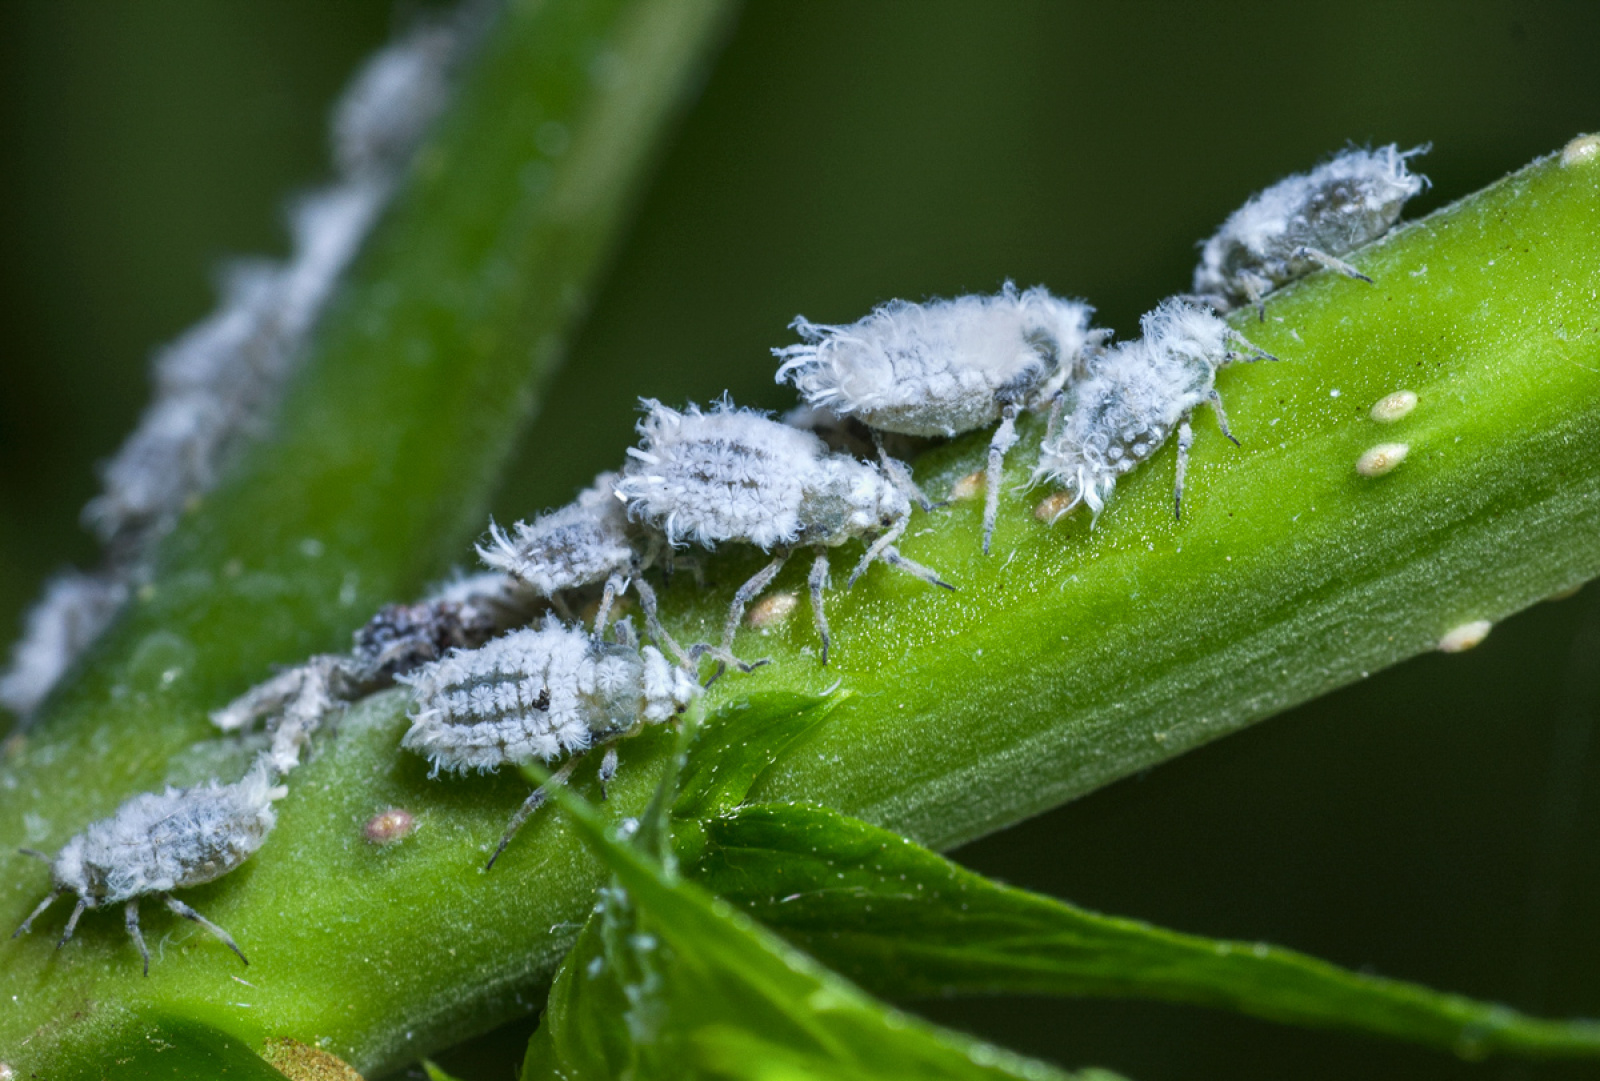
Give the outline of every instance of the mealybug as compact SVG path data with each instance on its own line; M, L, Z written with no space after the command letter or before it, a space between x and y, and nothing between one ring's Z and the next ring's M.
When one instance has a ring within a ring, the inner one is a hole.
M601 637L616 597L631 585L640 600L648 633L686 667L693 667L690 658L660 625L655 591L642 577L643 571L655 563L663 540L630 520L615 491L618 473L604 473L572 503L527 522L517 522L509 533L491 521L489 542L476 548L484 564L508 574L539 597L548 598L563 618L572 619L563 594L604 583L594 623L594 635Z
M1194 440L1188 418L1202 403L1212 406L1224 435L1233 440L1214 384L1217 369L1235 360L1267 358L1217 316L1180 299L1169 299L1141 318L1142 339L1123 343L1089 360L1086 373L1069 391L1066 417L1054 416L1042 445L1033 480L1061 485L1071 497L1058 509L1057 516L1084 502L1097 517L1120 476L1147 460L1176 429L1179 434L1175 511L1180 518L1188 451ZM1255 351L1248 358L1231 350L1234 343Z
M52 891L11 936L21 935L63 893L72 892L79 897L57 948L69 941L84 910L124 902L126 927L142 957L146 976L150 958L138 923L139 898L154 893L175 913L199 924L249 964L231 935L170 894L171 890L212 882L240 865L262 845L277 820L271 803L285 794L265 760L259 762L241 782L225 785L213 781L204 785L133 796L111 814L69 840L53 860L37 852L27 852L51 863Z
M862 422L874 430L916 436L952 436L999 423L990 445L982 545L988 553L997 515L1003 455L1016 443L1015 418L1020 410L1036 408L1054 396L1091 349L1101 344L1110 332L1089 329L1093 309L1083 302L1056 298L1041 286L1020 292L1008 281L1000 293L935 300L920 304L897 300L881 305L855 324L822 326L798 316L791 326L805 341L772 351L783 360L776 379L791 381L807 403ZM891 458L879 448L887 474L914 492L905 466Z
M689 673L667 661L655 647L637 648L626 632L627 622L616 624L625 641L604 642L551 616L540 627L517 630L473 650L456 650L400 679L414 690L413 723L401 745L428 758L437 771L489 771L502 765L570 759L516 811L487 866L491 867L519 828L544 802L548 785L564 784L582 755L597 744L607 747L599 772L602 786L615 774L617 759L614 743L646 724L658 724L676 717L701 691Z
M721 402L706 414L693 405L681 413L652 400L641 401L647 415L637 425L645 445L628 450L632 460L616 488L632 517L660 531L673 546L690 542L709 548L730 540L776 552L771 562L738 589L725 621L722 652L729 652L746 606L770 584L794 549L810 546L816 555L809 578L814 617L826 664L830 640L821 598L828 579L827 549L858 538L869 538L869 547L849 578L852 585L873 561L882 560L938 585L953 589L930 570L903 557L894 546L907 527L911 511L910 499L875 466L829 450L817 436L773 421L762 414Z
M1230 216L1203 247L1201 260L1195 271L1193 290L1225 311L1249 302L1264 320L1264 294L1323 266L1364 281L1371 281L1339 257L1383 236L1397 221L1404 203L1429 184L1426 177L1407 171L1407 160L1428 151L1427 144L1401 153L1394 144L1374 150L1349 148L1307 173L1289 176L1254 196Z

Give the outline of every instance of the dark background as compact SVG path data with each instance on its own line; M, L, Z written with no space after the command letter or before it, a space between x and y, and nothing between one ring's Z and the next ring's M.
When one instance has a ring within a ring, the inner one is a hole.
M1577 4L1120 5L813 1L750 6L653 183L609 280L497 504L511 517L564 501L629 441L635 394L705 400L726 389L744 404L785 405L766 353L794 314L849 321L880 299L994 289L1005 277L1091 298L1121 334L1163 294L1187 288L1196 243L1251 192L1349 142L1436 144L1420 165L1436 184L1412 209L1431 210L1600 125L1600 6ZM1475 653L1423 658L958 852L975 868L1097 908L1201 933L1282 942L1345 964L1550 1013L1600 1015L1600 779L1589 745L1600 694L1600 590L1508 620ZM146 398L149 352L210 310L210 270L226 255L284 252L280 210L287 195L326 178L325 111L343 80L403 17L384 0L104 3L33 0L0 5L0 642L53 568L95 558L75 515L96 487L92 468L121 442ZM1125 1003L1001 999L929 1004L929 1016L1066 1065L1105 1064L1133 1077L1468 1078L1595 1076L1595 1068L1476 1065L1377 1041L1288 1030L1208 1011ZM514 1029L445 1060L470 1078L509 1078L521 1035Z

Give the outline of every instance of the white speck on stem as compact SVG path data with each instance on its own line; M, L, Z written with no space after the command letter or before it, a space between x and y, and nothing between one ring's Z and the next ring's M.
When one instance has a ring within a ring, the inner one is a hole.
M1376 402L1369 411L1371 419L1380 423L1393 423L1407 416L1417 405L1418 397L1414 392L1407 390L1400 390L1387 395Z
M1600 154L1600 135L1592 134L1577 137L1571 140L1562 150L1561 161L1563 166L1570 167L1586 163Z
M1358 458L1355 470L1363 477L1376 477L1384 475L1392 471L1404 461L1409 452L1409 445L1401 443L1383 443L1371 447Z
M1476 620L1456 626L1442 636L1437 645L1438 651L1446 653L1459 653L1473 648L1481 643L1488 635L1493 625L1489 620Z

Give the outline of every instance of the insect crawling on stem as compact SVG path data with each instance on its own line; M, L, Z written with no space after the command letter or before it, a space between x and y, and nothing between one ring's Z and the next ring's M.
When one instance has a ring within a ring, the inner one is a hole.
M51 863L52 890L11 937L21 935L62 893L74 893L78 898L57 948L71 939L84 910L124 902L126 929L142 956L145 975L149 973L149 953L141 933L138 911L140 897L158 895L170 910L200 925L249 963L231 935L170 894L172 890L210 882L232 871L260 848L277 821L272 803L286 794L267 758L262 756L243 780L233 784L206 784L137 795L124 802L111 816L96 822L68 841L53 859L31 850L23 851Z

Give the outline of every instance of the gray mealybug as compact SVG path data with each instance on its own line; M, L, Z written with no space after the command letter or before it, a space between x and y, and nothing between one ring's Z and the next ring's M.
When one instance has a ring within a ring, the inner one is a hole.
M174 913L194 921L223 942L248 965L243 953L228 933L170 894L171 890L212 882L240 865L261 846L277 821L272 802L285 794L263 760L239 783L222 785L214 781L198 786L137 795L124 802L111 816L94 823L66 843L54 859L29 852L51 863L52 891L11 936L21 935L63 893L72 892L79 898L57 948L69 941L84 910L124 902L126 928L142 956L146 976L150 959L138 922L139 897L155 893Z
M649 645L640 650L633 642L604 643L580 628L563 624L552 616L540 627L517 630L473 650L456 650L400 679L414 690L413 723L401 746L427 757L437 771L489 771L503 765L571 758L515 812L488 864L490 868L526 819L543 804L548 786L565 782L583 754L596 744L607 747L600 769L602 786L616 773L615 741L634 733L644 724L660 724L678 715L701 691L691 676Z
M1407 171L1407 159L1428 152L1427 144L1401 153L1394 144L1374 150L1349 148L1307 173L1290 176L1255 195L1229 217L1203 247L1201 260L1194 273L1194 291L1231 309L1248 302L1264 317L1263 295L1322 266L1364 281L1371 281L1339 257L1384 235L1398 219L1404 203L1429 184L1426 177Z
M662 532L671 545L693 542L707 548L731 540L777 553L770 563L739 588L726 618L721 649L729 652L746 606L769 585L794 549L808 546L816 552L809 582L815 620L826 662L830 639L821 598L828 579L827 549L858 538L870 539L869 547L849 578L852 585L873 561L883 560L934 584L953 589L930 570L903 557L894 546L907 527L912 507L906 494L876 467L830 451L816 435L781 424L755 411L738 409L724 400L706 414L693 405L681 413L648 399L641 401L647 415L637 424L645 444L628 452L633 459L616 487L633 517Z
M1090 330L1091 307L1080 301L1058 299L1041 286L1020 292L1008 281L1000 293L935 300L920 304L897 300L878 306L869 315L849 325L825 326L797 317L791 325L804 342L772 351L784 360L776 379L791 381L809 405L858 419L874 430L917 436L950 436L999 424L990 445L982 545L987 554L996 520L1003 455L1016 443L1015 418L1020 410L1034 408L1051 399L1082 362L1087 351L1101 343L1110 332ZM905 466L882 455L891 478L910 486Z
M1176 429L1178 433L1178 456L1174 510L1180 517L1188 451L1193 439L1188 417L1202 403L1212 406L1224 435L1233 441L1214 383L1217 370L1233 360L1267 358L1217 316L1179 299L1169 299L1141 318L1142 338L1119 345L1089 360L1086 373L1068 392L1069 410L1064 419L1055 415L1042 445L1034 479L1061 485L1071 496L1056 516L1084 502L1098 516L1118 477L1147 460ZM1236 343L1255 351L1248 358L1230 349Z
M517 522L509 533L491 521L489 543L476 547L484 564L510 575L539 597L547 598L565 618L571 619L563 594L604 583L593 631L601 637L616 597L631 585L643 607L648 633L686 667L692 667L692 660L660 625L656 594L641 574L656 561L662 539L630 521L616 493L617 473L603 473L569 505L539 516L531 522Z

